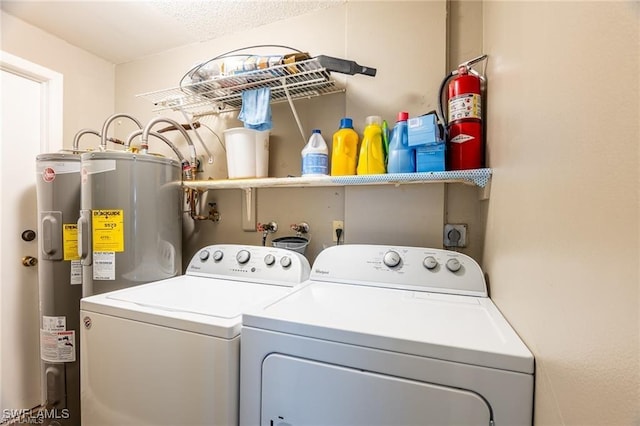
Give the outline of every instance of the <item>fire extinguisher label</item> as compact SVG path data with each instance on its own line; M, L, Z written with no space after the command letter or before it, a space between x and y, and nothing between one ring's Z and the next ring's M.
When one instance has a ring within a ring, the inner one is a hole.
M456 136L452 138L451 138L450 142L460 144L474 139L474 137L470 135L464 134L460 134Z
M481 109L481 95L471 93L459 95L449 100L449 121L452 122L456 120L473 118L477 119L481 119L482 110Z

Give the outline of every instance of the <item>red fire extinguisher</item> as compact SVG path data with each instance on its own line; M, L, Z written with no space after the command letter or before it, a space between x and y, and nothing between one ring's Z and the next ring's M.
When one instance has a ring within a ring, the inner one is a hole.
M458 66L457 70L450 73L442 82L439 94L439 111L440 119L446 129L447 139L447 170L462 170L483 168L484 158L483 117L482 102L482 95L485 80L483 76L471 68L473 64L480 62L487 58L487 55L482 55ZM448 114L444 115L442 105L442 94L449 81L447 98Z

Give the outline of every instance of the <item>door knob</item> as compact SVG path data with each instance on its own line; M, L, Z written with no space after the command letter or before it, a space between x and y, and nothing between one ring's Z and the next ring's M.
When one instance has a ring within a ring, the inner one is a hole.
M35 258L31 256L25 256L22 258L22 262L23 266L30 267L37 265L38 261L37 258Z

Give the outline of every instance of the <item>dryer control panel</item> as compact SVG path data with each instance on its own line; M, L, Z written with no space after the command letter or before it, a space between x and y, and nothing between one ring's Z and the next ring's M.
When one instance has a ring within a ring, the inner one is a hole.
M214 278L235 279L245 281L283 285L291 285L301 283L309 278L310 268L308 260L302 255L296 252L280 248L260 246L234 245L228 244L226 245L213 245L202 248L192 258L187 268L186 274L190 275Z
M371 245L341 245L328 248L321 252L314 262L310 280L404 289L411 290L488 297L483 271L478 264L470 257L461 253L441 249L399 246Z

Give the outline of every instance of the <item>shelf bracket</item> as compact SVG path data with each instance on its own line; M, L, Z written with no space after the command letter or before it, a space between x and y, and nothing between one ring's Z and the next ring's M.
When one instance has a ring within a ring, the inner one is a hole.
M195 134L202 147L208 155L208 164L212 164L214 160L212 154L207 147L199 133L193 124L193 120L184 110L181 106L176 107L182 114L184 118L188 123Z
M250 187L248 188L241 188L242 190L241 212L242 218L242 229L245 231L256 232L256 189Z
M303 144L307 143L306 142L306 133L305 133L301 123L289 91L285 77L280 81L282 81L282 85L286 95L288 102L293 114L295 119L302 138Z
M487 180L487 182L484 186L480 187L479 188L479 200L482 201L488 200L490 198L491 186L491 180Z

